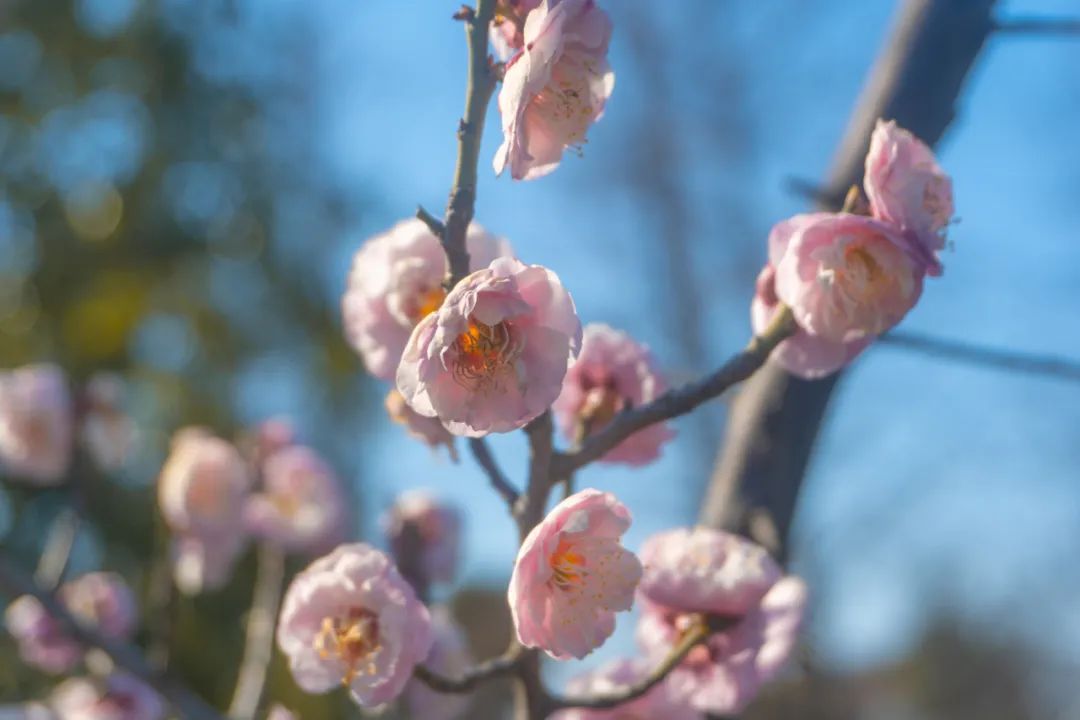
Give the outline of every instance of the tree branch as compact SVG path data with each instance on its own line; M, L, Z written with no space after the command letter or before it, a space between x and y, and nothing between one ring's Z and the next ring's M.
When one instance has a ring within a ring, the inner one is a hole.
M993 26L994 32L1013 35L1061 36L1066 37L1080 35L1080 18L1065 18L1016 17L994 21Z
M477 169L482 135L488 104L496 85L496 78L488 58L488 44L489 26L494 16L495 0L478 0L476 12L462 14L468 42L468 77L464 115L459 125L457 162L445 217L445 229L440 238L448 260L449 272L446 284L448 290L469 273L469 257L465 242L467 230L473 218L477 188Z
M519 493L512 485L498 466L484 438L469 438L468 444L474 458L488 476L492 486L505 501L510 508L514 507L518 500Z
M563 477L588 463L598 459L634 433L650 425L688 413L703 403L718 396L731 387L753 375L764 364L775 347L797 329L789 309L783 308L762 335L753 337L745 349L731 358L714 373L693 383L669 391L650 403L622 412L608 425L585 441L579 450L557 455L553 464L556 476Z
M464 693L472 690L484 681L497 677L510 674L516 671L522 659L522 654L520 646L516 646L503 655L484 662L468 670L459 677L451 678L439 674L422 665L417 665L414 670L414 676L419 680L437 692L448 693Z
M258 550L258 567L251 608L247 617L245 648L234 693L227 715L234 720L254 720L262 699L269 669L274 654L274 635L285 572L285 558L281 550L264 543Z
M1080 362L1057 356L1045 355L981 346L966 342L935 337L917 332L894 330L879 338L878 343L887 347L918 352L976 366L1075 382L1080 382Z
M33 596L44 606L48 613L61 623L65 632L85 646L101 649L119 666L151 687L169 702L185 720L223 720L222 716L207 703L170 677L152 667L136 647L103 637L94 629L81 625L52 595L41 588L5 556L0 555L0 591L13 597L26 594Z

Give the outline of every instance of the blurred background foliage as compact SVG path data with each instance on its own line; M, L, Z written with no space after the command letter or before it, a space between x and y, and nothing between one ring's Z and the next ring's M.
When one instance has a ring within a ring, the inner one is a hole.
M447 19L457 3L332 0L0 0L0 368L43 360L59 361L77 385L101 369L123 374L140 434L137 454L115 478L77 467L91 519L81 532L73 567L118 569L139 588L144 610L143 645L221 707L231 694L255 566L248 556L227 589L191 601L175 597L163 572L166 539L158 523L152 486L175 428L202 423L231 438L270 415L287 411L304 440L325 453L352 488L359 536L375 538L377 512L403 487L429 483L466 506L470 523L465 581L452 602L479 658L506 647L504 582L513 556L510 524L472 466L449 467L386 426L378 388L342 340L337 308L349 257L361 240L411 213L417 201L437 211L448 188L465 71L461 29ZM1075 389L929 362L884 350L870 352L848 379L811 476L796 532L795 565L816 591L803 664L766 694L747 717L934 720L1078 717L1080 575L1073 562L1080 529ZM492 181L486 167L499 138L491 117L483 154L478 219L510 238L523 259L553 266L572 290L585 321L605 320L649 341L676 383L712 367L747 335L746 307L771 222L806 207L785 181L822 174L895 5L890 1L616 3L610 0L618 88L581 161L570 156L555 177L524 185ZM1018 40L989 48L942 157L954 175L963 222L952 234L959 249L910 322L945 335L1080 356L1075 193L1080 148L1069 142L1080 114L1076 42ZM589 483L617 491L636 512L633 546L650 531L692 521L723 425L723 405L678 422L680 437L663 461L626 481L624 469L590 468ZM7 487L0 517L3 548L32 568L70 491ZM21 666L6 635L0 635L0 701L39 697L54 682ZM277 661L270 692L309 719L357 714L340 695L302 699ZM1075 12L1073 0L1013 0L1002 12ZM523 443L511 436L492 442L505 467L518 477ZM468 717L499 717L507 695L496 683ZM598 658L632 651L632 622L620 621L620 634Z

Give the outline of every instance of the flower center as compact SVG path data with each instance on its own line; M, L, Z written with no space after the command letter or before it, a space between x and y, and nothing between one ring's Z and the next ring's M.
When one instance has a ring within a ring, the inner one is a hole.
M446 296L446 291L440 286L436 286L423 290L416 295L407 313L410 319L415 324L440 308Z
M550 581L560 590L567 591L579 588L583 585L588 572L585 568L585 558L581 553L576 551L572 544L561 538L555 552L550 556L549 561L553 574Z
M950 209L946 200L948 191L946 181L942 178L935 175L931 177L925 185L923 191L922 205L925 212L933 218L934 225L940 228L946 226L950 220Z
M349 684L356 675L361 673L376 674L372 656L381 648L377 618L374 614L364 608L352 608L344 616L324 618L319 632L314 639L314 647L323 659L336 658L345 665L346 671L342 679L344 684Z
M505 366L515 361L522 351L522 345L516 341L511 328L503 321L490 326L470 318L468 329L457 338L454 344L457 354L457 361L454 368L455 375L460 379L474 381L490 378Z
M596 74L591 61L587 60L580 63L565 57L555 67L551 80L533 100L533 106L538 114L542 116L548 125L556 129L557 136L564 140L566 145L578 145L584 141L587 130L593 119L594 111L590 86L590 76Z
M609 382L604 384L592 387L587 392L579 413L586 436L607 425L626 404L625 400Z

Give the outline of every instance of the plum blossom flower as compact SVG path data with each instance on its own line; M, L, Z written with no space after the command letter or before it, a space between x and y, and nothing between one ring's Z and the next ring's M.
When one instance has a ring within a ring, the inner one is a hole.
M941 274L941 266L935 254L946 246L945 232L954 214L951 178L940 167L931 149L908 131L900 127L893 121L886 122L879 120L871 137L871 145L865 161L864 186L874 217L897 225L901 230L914 236L916 248L923 251L928 272L933 275Z
M426 657L432 645L431 621L428 612L385 554L365 544L345 544L316 561L295 577L285 595L277 632L278 646L287 657L295 682L308 693L324 693L344 683L357 703L365 707L374 707L390 701L401 694L416 665Z
M585 709L577 708L560 711L552 716L550 720L622 720L632 718L662 718L666 720L700 720L701 713L690 706L675 695L666 681L662 681L645 694L629 702L610 709ZM593 697L606 695L621 691L646 677L653 668L653 664L642 660L619 659L608 663L598 669L575 678L567 684L568 695L572 697Z
M639 588L644 611L638 628L638 640L652 657L662 657L703 613L726 622L726 629L713 634L706 643L695 648L667 679L673 693L700 711L731 715L742 711L764 683L776 675L793 652L806 601L807 590L801 579L785 575L762 547L735 535L706 528L674 529L654 536L643 544L641 555L645 570Z
M642 574L641 564L635 556L620 545L619 540L631 523L630 513L613 495L587 488L563 500L528 535L520 548L509 585L508 598L518 639L524 646L541 648L556 659L582 658L603 643L615 629L614 612L630 610L635 588Z
M467 276L450 293L439 310L423 319L413 331L398 368L396 385L408 404L420 415L439 418L450 433L475 437L520 428L545 411L558 395L569 363L578 354L582 331L573 300L553 272L539 265L527 266L513 258L499 258L487 268Z
M81 423L81 435L83 443L98 467L106 471L115 471L123 467L136 443L137 435L135 425L125 409L126 386L121 376L111 373L97 373L85 384L83 396L87 409Z
M892 225L872 218L844 213L815 213L799 215L777 224L769 235L769 263L759 276L751 315L756 333L764 331L781 302L790 307L799 329L794 336L782 342L772 357L790 372L808 379L829 374L851 360L875 338L898 323L915 304L921 293L926 267L913 242Z
M519 50L524 46L524 32L525 20L529 13L541 4L542 0L498 0L495 10L495 16L492 24L490 36L497 57L504 61L508 60Z
M342 304L346 338L362 357L369 372L380 379L393 380L402 353L413 329L419 321L439 308L446 295L443 285L447 271L447 261L439 240L419 219L411 218L397 223L391 229L368 240L354 256ZM466 248L470 256L470 268L476 270L485 267L498 257L512 256L512 249L505 239L492 235L474 222L469 227L466 238Z
M248 530L255 536L291 551L315 553L326 552L344 539L347 520L346 501L340 481L324 461L310 448L293 444L274 453L263 463L262 474L263 486L261 492L250 495L243 511Z
M59 601L81 623L96 628L102 636L112 639L128 638L134 632L137 616L134 596L122 577L114 573L97 572L84 575L63 585L58 592ZM60 621L52 616L34 596L26 595L18 598L10 604L5 613L5 625L17 643L20 655L26 662L46 672L57 674L65 673L77 664L84 651L77 641L66 634Z
M458 457L454 442L454 436L450 434L437 418L420 415L411 408L397 389L391 389L384 402L385 407L392 421L403 426L409 436L422 442L432 448L446 446L452 462L457 462Z
M382 521L392 554L400 565L405 554L419 551L419 571L424 575L421 579L425 584L433 582L449 583L453 581L456 574L460 549L461 519L460 514L456 508L438 500L435 496L424 490L411 490L401 494L384 516ZM410 542L418 542L420 547L410 547Z
M53 691L50 703L59 720L160 720L165 717L166 707L163 700L153 689L131 676L115 672L103 681L86 678L75 678L65 681Z
M159 505L166 522L175 535L173 544L174 576L178 586L184 593L193 594L220 587L227 581L235 559L245 547L247 539L243 521L243 514L252 479L248 466L235 446L198 428L186 428L174 436L171 452L162 470L158 485Z
M498 100L505 140L494 157L494 171L500 175L508 164L513 179L533 179L548 174L558 166L566 147L580 147L591 124L598 120L613 90L615 77L608 64L607 53L612 28L608 15L591 0L543 0L525 19L522 41L524 48L509 60Z
M603 428L622 410L653 401L668 388L647 348L633 340L629 335L603 324L591 323L584 328L582 348L577 360L568 371L560 394L553 406L554 415L566 437L576 441ZM661 446L674 436L668 425L657 423L632 435L602 457L600 461L642 465L659 458Z
M293 713L283 706L279 704L275 704L270 710L267 716L267 720L299 720L298 716Z
M37 485L54 485L62 481L70 463L73 433L72 405L68 388L63 371L55 364L35 364L0 373L0 468Z
M431 608L432 629L434 641L430 652L424 662L425 667L444 676L455 677L460 675L474 663L463 631L445 607ZM420 681L413 679L407 685L404 696L411 717L427 720L450 720L461 717L469 705L468 695L439 693Z

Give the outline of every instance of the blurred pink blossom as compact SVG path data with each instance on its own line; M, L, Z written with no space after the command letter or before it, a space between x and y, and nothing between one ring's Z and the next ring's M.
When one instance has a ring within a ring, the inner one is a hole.
M271 708L267 716L267 720L299 720L298 716L293 713L283 706L279 704L275 704Z
M520 428L545 411L558 395L568 366L580 347L582 330L573 301L554 273L539 265L527 266L512 258L499 258L487 268L468 275L451 291L440 309L424 318L412 333L397 372L397 387L410 406L420 415L439 418L452 434L478 436Z
M508 164L513 179L535 179L557 168L566 147L580 148L586 141L586 130L600 117L613 90L615 77L608 64L607 55L612 26L607 14L592 0L543 0L526 18L522 37L523 49L509 60L498 100L505 139L494 158L494 171L500 175Z
M676 529L653 536L642 545L641 557L645 570L639 587L643 612L638 628L638 640L653 659L664 657L702 613L714 616L727 623L727 628L712 635L706 644L696 647L667 678L673 693L700 711L721 714L740 713L764 684L780 671L794 649L806 601L806 585L797 577L785 576L763 548L736 535L700 527L692 529Z
M434 641L430 652L423 663L428 669L447 677L458 677L474 663L463 630L445 607L431 608L431 616ZM444 694L435 691L419 680L413 679L407 685L404 696L411 717L426 720L451 720L461 717L470 704L469 695L457 693Z
M135 425L125 409L126 384L120 375L109 373L96 373L85 385L83 394L86 410L81 423L81 434L83 442L97 466L106 472L115 471L124 466L137 440L137 433Z
M855 356L876 337L897 324L914 305L921 294L925 267L913 242L892 225L872 218L844 213L817 213L798 215L775 225L769 236L769 263L759 277L751 315L756 333L764 330L780 302L790 307L800 332L782 343L772 358L792 373L808 379L832 373Z
M262 464L262 490L248 497L244 517L248 530L255 536L290 551L318 554L326 552L345 539L348 513L345 493L340 481L328 465L309 447L292 445L273 453Z
M924 252L923 259L931 275L940 275L942 266L935 254L945 247L945 232L954 214L951 178L940 167L931 149L908 131L900 127L893 121L886 122L879 120L871 137L871 144L865 163L864 186L874 217L895 224L902 230L915 236L918 248Z
M528 535L519 550L510 582L508 598L518 639L525 647L539 647L556 659L582 658L601 645L615 629L615 612L629 610L642 572L641 564L635 556L620 545L619 540L631 523L630 513L613 495L587 488L563 500Z
M0 469L38 485L55 485L62 481L70 464L73 434L72 404L64 372L55 364L38 364L24 366L10 371L0 372Z
M447 271L446 257L438 238L419 219L411 218L398 223L389 230L366 241L354 257L342 303L344 326L347 339L360 354L369 372L380 379L393 380L402 353L413 329L419 321L439 308L446 294L443 285ZM483 268L498 257L513 255L507 240L488 233L480 225L472 223L465 238L472 270Z
M541 4L542 0L498 0L495 10L495 18L492 24L490 36L497 57L504 61L510 59L516 51L524 47L524 32L525 20L529 13Z
M700 720L702 714L675 695L666 681L662 681L647 692L634 700L610 709L570 709L561 711L551 716L550 720L623 720L634 718L664 720ZM593 697L607 695L621 691L646 677L653 668L654 663L638 659L633 660L621 659L605 664L598 669L577 677L568 683L567 695L571 697Z
M602 429L622 410L641 405L654 400L668 388L647 348L633 340L629 335L603 324L591 323L584 328L582 348L577 360L568 371L559 396L553 406L553 412L565 436L574 441ZM667 424L657 423L632 435L602 457L601 461L640 465L648 463L659 457L661 446L673 437L673 432Z
M78 621L97 630L104 636L111 639L127 638L133 634L138 620L134 595L121 576L106 571L86 574L63 585L58 592L58 599ZM27 663L45 671L56 674L64 673L75 667L84 652L79 643L65 633L61 622L48 613L44 606L33 596L26 595L18 598L9 605L5 613L5 625L17 644L20 655Z
M106 679L73 678L64 682L53 691L50 703L59 720L160 720L165 717L166 708L162 699L153 689L129 675L115 673Z
M411 437L421 441L433 449L442 446L446 447L452 461L457 462L458 457L454 443L454 437L442 424L437 418L420 415L411 408L397 389L391 389L386 397L384 405L392 421L403 426Z
M393 700L402 692L416 665L426 657L432 645L431 621L427 610L417 599L411 587L400 575L387 556L366 544L348 544L317 560L294 578L285 595L277 632L278 646L288 658L294 680L308 693L325 693L344 683L355 701L365 707L374 707Z
M166 522L174 534L174 575L178 586L184 593L193 594L220 587L227 582L235 559L244 549L247 538L243 520L243 513L252 481L250 469L235 446L198 428L188 428L175 433L170 454L162 470L158 484L159 505Z
M410 490L400 495L392 506L385 514L382 520L392 554L401 566L404 554L419 551L420 571L424 573L423 582L451 583L455 578L460 553L461 517L456 508L438 500L435 496L424 490ZM409 547L412 532L414 541L419 541L419 548Z

